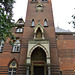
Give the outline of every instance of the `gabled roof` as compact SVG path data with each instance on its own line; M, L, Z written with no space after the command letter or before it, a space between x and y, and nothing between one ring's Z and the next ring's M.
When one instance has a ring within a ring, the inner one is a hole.
M55 29L56 34L57 33L61 33L72 32L69 30L65 30L61 28L57 27Z
M16 23L17 26L21 26L24 25L24 20L21 18L20 17Z

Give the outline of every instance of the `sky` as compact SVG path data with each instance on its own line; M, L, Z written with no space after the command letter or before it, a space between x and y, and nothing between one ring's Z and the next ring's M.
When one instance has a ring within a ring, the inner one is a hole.
M52 2L53 15L54 19L54 23L55 27L58 27L63 29L68 30L75 32L75 29L73 28L73 24L69 24L68 22L71 22L73 20L71 16L74 14L75 14L75 0L51 0ZM16 3L14 5L13 12L14 16L13 14L13 19L14 19L16 23L19 18L23 18L25 22L25 20L27 7L28 0L16 0Z

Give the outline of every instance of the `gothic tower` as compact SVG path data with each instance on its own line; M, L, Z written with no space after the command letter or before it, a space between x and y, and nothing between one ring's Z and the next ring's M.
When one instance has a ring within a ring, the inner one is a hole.
M29 74L32 75L41 75L39 74L44 75L59 75L59 64L58 60L57 47L55 33L54 25L53 16L51 1L52 0L28 0L28 4L27 11L26 20L25 22L23 36L22 43L24 46L21 50L20 62L18 63L23 64L26 62L27 67L27 71L26 74L29 75ZM25 57L24 55L23 52L24 53L26 53Z
M15 25L12 29L12 33L16 36L16 39L15 40L11 40L14 44L15 45L10 45L9 42L10 38L6 38L8 39L4 42L3 39L0 45L0 74L3 75L16 75L14 74L19 75L58 75L60 74L59 69L59 63L57 49L57 41L56 41L54 25L53 16L51 1L52 0L28 0L28 3L27 12L25 24L22 18L20 18L17 22L16 27Z
M51 0L28 0L28 5L27 10L26 21L24 22L22 18L19 19L16 24L12 29L12 33L17 37L13 40L9 39L12 37L9 38L4 42L5 41L1 40L0 47L0 75L75 75L75 32L71 32L58 27L56 28L54 28L53 14L52 9ZM12 45L8 42L13 42L13 44ZM59 66L60 64L60 68Z

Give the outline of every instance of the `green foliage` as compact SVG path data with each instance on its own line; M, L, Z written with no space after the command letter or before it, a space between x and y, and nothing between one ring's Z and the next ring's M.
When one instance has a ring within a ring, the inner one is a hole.
M14 36L11 31L12 27L13 24L14 26L14 20L12 19L13 13L12 15L13 4L16 2L13 0L0 0L0 42L3 38L4 42L7 38L7 37L11 37L9 38L14 39Z
M68 23L71 24L71 22L74 26L73 27L75 28L75 14L73 15L72 16L72 21Z

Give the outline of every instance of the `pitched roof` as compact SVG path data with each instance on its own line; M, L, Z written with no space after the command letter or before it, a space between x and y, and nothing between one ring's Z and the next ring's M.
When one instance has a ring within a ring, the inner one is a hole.
M55 32L61 32L59 33L68 32L72 32L69 30L65 30L61 28L57 27L55 28Z

